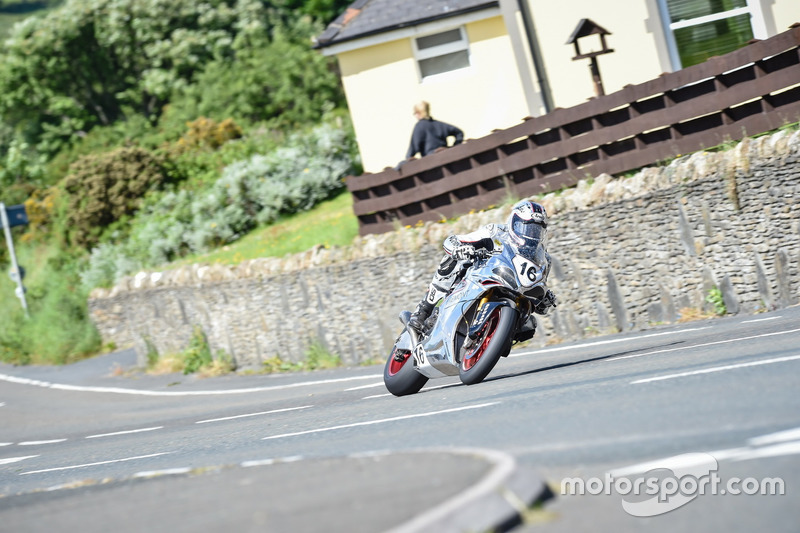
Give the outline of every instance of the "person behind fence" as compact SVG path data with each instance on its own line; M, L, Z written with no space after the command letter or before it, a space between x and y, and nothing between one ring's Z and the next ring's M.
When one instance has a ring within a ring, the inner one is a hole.
M428 102L422 101L414 106L413 113L417 120L412 135L409 147L406 156L406 160L413 158L418 154L423 157L448 146L448 137L454 137L454 146L463 142L463 131L455 126L433 119L430 114L430 106Z
M545 246L547 234L547 215L543 206L535 202L524 200L514 205L506 224L488 224L468 234L450 236L442 243L445 253L423 299L409 319L409 326L422 333L425 322L438 302L447 295L454 286L462 269L458 267L461 263L474 261L480 248L492 252L496 246L511 242L518 246ZM547 289L545 295L534 309L536 313L545 315L549 308L557 306L557 299L552 290ZM544 275L545 284L549 274L551 263L550 255L544 250L547 263Z

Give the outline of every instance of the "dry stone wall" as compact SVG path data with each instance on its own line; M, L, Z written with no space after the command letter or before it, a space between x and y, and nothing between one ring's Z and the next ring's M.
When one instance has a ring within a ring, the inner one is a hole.
M534 345L617 331L637 330L677 321L689 310L712 310L706 298L713 288L720 288L729 313L750 313L797 304L800 297L800 134L782 132L743 142L726 152L692 154L663 167L645 169L631 177L615 179L605 175L581 182L576 188L541 198L551 216L550 252L554 260L550 283L561 301L557 309L541 321ZM242 367L258 366L264 359L277 356L294 362L303 359L312 343L320 343L350 364L385 356L399 331L398 312L412 308L423 293L441 254L441 243L448 234L469 231L484 223L503 221L507 211L496 209L468 215L451 224L439 223L358 238L351 247L331 249L320 247L290 257L252 260L236 266L197 265L164 272L142 272L109 290L95 290L89 302L91 314L105 341L135 346L143 363L148 348L163 353L185 350L195 327L203 328L213 351L224 350Z

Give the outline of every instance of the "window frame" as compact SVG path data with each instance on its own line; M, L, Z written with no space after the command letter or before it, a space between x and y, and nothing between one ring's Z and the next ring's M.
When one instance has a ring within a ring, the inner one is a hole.
M466 29L464 25L461 25L413 36L411 40L414 57L419 81L422 83L448 76L464 71L473 67L470 45ZM467 55L468 66L434 74L424 75L422 69L420 62L425 60L434 58L461 51L465 51ZM460 34L460 40L433 46L421 50L418 45L418 39L450 32L454 30L458 30Z
M769 37L760 1L756 0L746 0L746 6L691 19L688 19L673 23L666 0L657 0L659 10L661 17L671 63L674 71L684 68L680 56L674 31L699 25L744 15L750 15L750 24L754 39L765 39Z

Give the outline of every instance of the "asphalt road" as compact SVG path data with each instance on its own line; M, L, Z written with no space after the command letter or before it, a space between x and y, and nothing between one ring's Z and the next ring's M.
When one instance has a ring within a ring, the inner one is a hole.
M604 337L537 350L518 349L500 363L485 382L468 388L452 378L433 380L417 395L397 399L384 391L380 366L288 375L232 376L211 379L119 373L134 364L131 352L121 352L61 368L0 366L0 531L224 531L482 531L520 520L514 531L656 530L799 531L800 513L796 504L800 481L800 306L766 314L725 318Z

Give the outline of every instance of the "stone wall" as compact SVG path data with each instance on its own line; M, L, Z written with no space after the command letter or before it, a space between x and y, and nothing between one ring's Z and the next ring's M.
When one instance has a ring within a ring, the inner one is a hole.
M663 167L645 169L631 177L615 179L605 175L580 183L576 188L541 198L551 216L550 252L555 262L549 283L559 296L560 306L541 321L534 345L617 331L636 330L676 321L689 310L711 309L706 297L714 286L721 289L729 313L750 313L797 304L800 291L800 132L783 132L743 142L726 152L692 154ZM272 355L295 361L304 358L312 342L319 342L351 364L386 355L400 329L397 313L412 308L421 296L440 257L442 241L448 234L469 231L484 223L504 221L507 211L499 209L468 215L451 224L443 223L401 228L395 232L358 238L351 247L331 249L319 247L291 257L251 260L236 266L194 265L167 272L142 272L109 290L95 290L89 302L91 315L106 342L136 346L142 360L147 352L146 340L162 354L185 349L196 325L204 330L214 351L223 349L242 366L255 366Z

